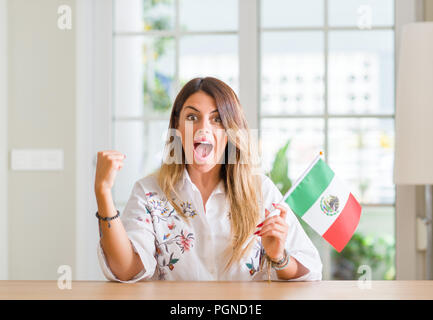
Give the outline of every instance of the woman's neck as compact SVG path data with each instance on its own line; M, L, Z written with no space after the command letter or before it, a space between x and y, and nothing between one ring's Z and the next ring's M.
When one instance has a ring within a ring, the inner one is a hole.
M199 190L202 196L203 204L204 207L210 195L220 181L221 179L220 172L222 165L217 163L210 171L204 173L199 171L192 166L187 164L187 169L191 180L196 186Z
M204 173L199 171L192 166L188 165L187 166L188 173L192 182L195 184L200 191L203 189L213 189L217 185L221 178L220 173L221 168L221 164L217 164L209 171Z

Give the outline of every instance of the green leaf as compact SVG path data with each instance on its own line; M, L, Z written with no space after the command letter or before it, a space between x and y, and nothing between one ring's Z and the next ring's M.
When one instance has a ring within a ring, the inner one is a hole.
M170 264L176 264L174 263L178 262L179 259L174 258L176 259L171 259L170 262Z
M357 270L360 265L369 265L373 271L373 279L382 279L389 280L395 278L395 270L394 263L395 249L393 241L388 242L383 240L385 238L369 235L365 235L357 231L341 253L333 252L332 256L336 264L335 265L337 271L340 268L347 268L348 262L351 265L352 279L357 279L359 276Z
M289 161L287 155L287 151L291 140L289 139L282 148L279 149L276 154L271 171L268 175L275 184L279 189L282 194L285 194L290 188L292 184L288 176L288 171Z
M250 269L254 268L253 267L252 264L248 263L246 263L246 266Z

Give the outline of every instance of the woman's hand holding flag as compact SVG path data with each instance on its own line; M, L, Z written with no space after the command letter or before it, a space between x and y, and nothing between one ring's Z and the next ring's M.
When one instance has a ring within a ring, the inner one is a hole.
M256 227L260 229L254 234L262 237L262 244L268 257L274 261L280 260L284 255L285 244L289 228L288 224L286 222L287 209L284 205L280 204L273 204L274 208L281 212L278 214L269 216L271 212L265 208L265 220Z

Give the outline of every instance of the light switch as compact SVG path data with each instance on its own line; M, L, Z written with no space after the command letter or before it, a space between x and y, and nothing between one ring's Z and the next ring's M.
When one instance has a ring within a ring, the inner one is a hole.
M11 153L11 166L12 170L19 171L56 171L63 170L64 166L64 155L62 149L13 149Z

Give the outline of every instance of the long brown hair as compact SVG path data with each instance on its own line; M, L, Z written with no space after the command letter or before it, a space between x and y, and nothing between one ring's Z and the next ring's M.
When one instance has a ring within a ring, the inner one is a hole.
M172 109L169 126L169 131L178 128L178 123L181 110L188 97L197 92L201 91L214 98L222 123L227 134L228 140L221 169L221 176L230 206L229 215L231 226L232 245L228 249L229 259L225 269L228 269L234 262L238 262L246 252L250 249L253 242L248 240L255 230L260 216L261 190L261 178L254 172L257 158L257 147L252 141L250 131L237 95L227 84L213 77L194 78L186 84L177 95ZM182 177L185 167L185 154L182 147L182 159L173 163L164 160L157 174L158 182L167 199L173 206L180 216L187 220L187 218L180 207L173 199L173 195L179 197L175 189L176 185ZM168 145L173 143L174 135L166 143L166 151ZM170 153L166 153L167 157L173 156L173 149Z

